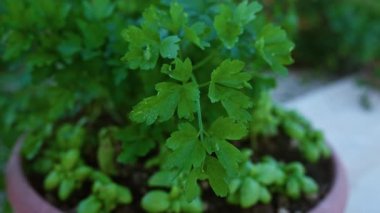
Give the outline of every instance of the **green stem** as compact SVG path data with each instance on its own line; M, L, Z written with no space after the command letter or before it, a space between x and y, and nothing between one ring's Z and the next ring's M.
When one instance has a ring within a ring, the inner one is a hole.
M213 52L210 54L205 58L193 66L193 70L197 70L198 69L210 61L214 56L216 52Z
M202 113L200 101L200 97L197 101L197 115L198 123L200 138L201 141L204 141L204 130L202 117ZM191 77L191 78L194 83L198 85L197 81L193 73Z
M209 82L204 82L206 83L199 84L198 87L201 88L209 85L211 83Z

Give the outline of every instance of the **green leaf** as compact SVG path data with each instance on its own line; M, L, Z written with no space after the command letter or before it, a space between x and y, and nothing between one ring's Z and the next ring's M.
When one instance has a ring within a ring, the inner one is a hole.
M239 170L239 165L242 161L244 157L243 156L239 149L238 149L230 143L226 141L222 140L218 142L218 145L216 145L220 148L216 151L216 155L218 159L221 164L226 170L228 175L231 176L235 176L238 174Z
M190 27L186 26L185 29L185 38L196 45L201 49L203 50L211 45L210 44L210 43L206 41L205 42L205 37L208 35L210 30L205 23L201 22L197 22Z
M237 122L230 118L226 118L220 117L212 124L209 131L210 137L207 137L204 144L209 154L215 152L217 157L221 164L227 171L228 175L233 176L238 173L239 163L245 158L242 154L239 149L238 149L226 140L238 140L245 136L248 133L247 128L244 124Z
M255 179L262 184L267 186L271 185L275 183L282 183L284 180L285 175L284 174L281 169L274 164L268 163L264 163L256 166L259 171L258 173L255 177Z
M145 130L142 130L141 127L134 125L129 125L129 126L119 130L115 135L116 137L115 139L122 142L122 148L120 153L117 157L117 161L121 163L127 164L131 164L135 163L138 158L147 155L156 145L154 139L150 136L146 135Z
M282 74L286 74L287 70L284 65L288 65L294 62L291 56L291 52L294 48L294 44L287 38L286 32L279 27L271 24L268 24L263 28L259 34L255 45L257 49L259 54L270 67L276 72Z
M216 137L221 138L219 139L235 140L239 140L246 136L248 133L247 126L232 119L231 118L219 117L218 119L213 122L209 130L209 133Z
M173 182L176 178L178 174L177 172L171 171L167 171L163 170L165 171L160 171L151 176L148 182L149 186L169 187L173 186Z
M170 206L170 202L168 193L160 190L154 190L149 192L142 198L141 204L144 209L145 210L149 212L162 212L166 211L169 207Z
M219 162L218 160L213 157L207 157L205 162L205 166L204 170L208 177L209 182L211 186L211 187L217 196L219 196L223 197L227 196L229 190L228 185L228 184L225 179L227 175L225 170Z
M77 22L77 24L83 37L84 46L88 48L89 50L94 49L98 49L105 43L107 36L107 30L105 25L97 24L99 23L89 22L79 19Z
M69 124L63 124L58 130L56 138L58 144L61 149L79 149L82 145L85 135L85 131L82 127L78 126L74 126Z
M199 170L192 170L186 179L187 179L184 189L184 194L186 198L187 201L190 202L194 201L196 198L200 196L201 192L201 190L197 182L199 175Z
M44 181L44 188L49 191L54 189L57 188L62 179L62 175L58 172L56 170L52 170L46 177Z
M215 87L223 94L223 96L221 101L222 105L225 109L230 117L236 120L244 121L248 121L251 120L251 113L247 110L253 106L253 104L252 99L248 96L243 93L244 92L234 90L232 89L228 89L218 86Z
M203 206L201 199L197 198L190 202L190 203L185 201L181 203L182 211L185 212L190 212L194 213L203 212L204 209Z
M82 166L78 167L75 171L74 169L74 178L80 181L83 181L85 179L91 174L92 170L90 167L86 166Z
M100 198L102 200L107 202L108 201L116 200L118 196L117 191L118 186L117 185L113 183L108 183L110 184L106 184L102 185L100 190L99 191L98 198Z
M312 179L309 177L305 177L301 178L301 187L303 192L308 195L312 195L317 193L318 191L318 186L316 182Z
M169 25L169 27L174 33L178 33L181 28L187 23L187 13L185 12L183 6L176 2L173 2L170 6L170 13L171 21Z
M189 83L181 85L174 83L165 82L156 84L156 89L158 93L157 96L154 96L146 98L134 107L129 117L134 121L140 123L145 122L149 125L153 123L158 119L159 122L168 121L173 115L178 106L178 114L179 118L193 119L193 114L196 110L197 105L196 104L199 97L199 89L195 83Z
M41 129L37 132L33 132L33 134L29 134L25 139L24 143L22 145L22 154L29 160L35 158L40 151L41 148L44 144L46 138L51 135L52 131L53 128L51 124L47 124L44 128L45 129Z
M180 38L177 36L169 36L167 37L161 41L160 48L160 53L162 57L173 59L171 58L176 58L178 53L179 47L178 42L180 42Z
M82 42L79 36L74 34L68 34L66 39L62 40L57 47L57 49L63 57L71 57L76 53L78 53L81 49L81 42Z
M287 134L292 138L298 140L303 140L306 135L306 132L304 127L300 124L296 122L289 120L285 120L283 124L284 129Z
M245 0L239 4L236 9L235 12L234 16L237 21L243 25L245 25L255 19L256 15L256 13L262 10L262 5L261 5L257 2L256 1L248 4L248 0Z
M26 51L30 48L32 44L33 38L32 36L26 36L21 33L17 32L10 32L8 36L9 37L5 39L6 45L7 43L7 48L5 48L5 52L1 55L1 58L7 61L19 57L19 55Z
M239 38L239 36L243 33L243 29L242 25L234 20L233 12L230 7L229 7L225 5L220 6L220 10L219 14L215 16L214 21L214 26L219 37L225 46L229 49L233 48L236 43L238 42Z
M232 194L236 193L241 186L242 183L241 179L237 178L234 179L229 182L229 190L230 194Z
M157 32L151 32L145 29L141 29L134 26L130 26L121 33L123 37L129 44L129 48L127 52L122 59L127 62L131 69L135 69L139 68L145 70L153 69L156 65L157 61L159 57L160 50L159 46L159 36Z
M158 30L160 26L161 28L162 22L166 19L163 17L167 14L165 14L154 6L155 5L151 5L149 8L145 9L142 16L143 16L142 25L144 29Z
M260 201L265 204L268 204L272 198L270 193L267 188L263 187L261 187L260 196Z
M259 200L260 197L261 187L254 179L250 178L245 178L242 184L241 191L240 201L241 205L243 208L247 208L252 206L256 204Z
M166 146L174 151L168 156L166 163L165 161L165 166L169 168L175 168L186 171L190 170L192 166L196 168L200 167L203 163L206 156L206 152L201 143L198 139L198 133L194 127L190 124L186 123L179 126L179 130L173 133L172 133L171 137L167 140Z
M114 3L111 3L110 0L92 0L90 1L84 1L83 3L84 9L84 13L87 19L96 21L109 17L112 13L115 7Z
M129 189L125 187L121 186L118 186L117 189L117 196L118 202L124 204L128 204L132 202L132 195Z
M211 83L214 84L218 84L227 87L237 89L247 88L251 88L251 85L248 83L252 76L251 74L242 71L244 67L244 62L237 60L232 60L229 59L225 60L212 72L211 77Z
M151 139L145 138L147 139L135 140L131 140L125 139L122 146L123 146L122 150L118 156L117 159L118 162L126 164L131 164L135 163L138 158L147 155L149 151L151 151L156 145L155 141Z
M62 158L61 159L61 163L64 169L66 169L68 171L72 170L78 162L80 159L80 154L79 150L74 149L70 149L70 150L63 154Z
M252 75L248 73L242 71L244 63L238 60L230 60L228 59L224 61L212 72L208 95L212 103L221 101L223 106L226 110L229 116L237 120L241 120L246 121L250 119L250 113L246 110L252 106L252 102L249 97L242 92L236 89L251 88L251 86L248 82L252 77Z
M167 147L173 150L177 149L183 145L184 144L188 143L189 141L194 142L198 140L198 134L197 129L196 129L190 124L188 123L184 123L179 125L179 130L176 130L178 131L172 133L170 137L167 141L166 144Z
M198 87L197 84L193 83L188 83L183 85L181 90L179 92L180 97L178 105L178 117L180 118L184 118L190 120L194 119L193 118L193 113L197 111L197 101L199 101L200 97L200 92Z
M114 145L112 141L112 132L107 129L102 129L99 134L99 144L97 152L97 159L100 170L106 174L111 175L116 174L116 172L115 151Z
M176 58L174 62L175 67L176 68L172 69L172 66L166 64L162 66L161 72L162 72L169 75L170 77L174 79L182 82L186 82L191 78L192 72L192 64L189 58L186 58L185 61L182 61L178 58Z
M317 162L317 161L320 157L320 153L318 149L317 145L316 145L309 141L307 141L302 143L300 148L302 153L308 161L313 162Z
M100 213L101 211L101 203L94 195L90 195L90 196L80 202L77 209L78 213Z
M294 199L298 199L300 196L300 185L297 180L296 178L292 177L287 181L286 188L286 193L290 198Z
M71 179L63 179L59 187L58 194L59 199L62 201L63 201L67 200L72 192L74 191L75 187L75 181Z

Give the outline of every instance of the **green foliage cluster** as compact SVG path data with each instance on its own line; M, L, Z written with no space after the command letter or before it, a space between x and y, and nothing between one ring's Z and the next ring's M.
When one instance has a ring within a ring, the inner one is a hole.
M331 154L329 147L325 144L322 132L314 129L310 123L298 113L295 111L289 111L278 105L274 104L269 94L263 93L257 100L252 115L251 136L253 141L258 141L261 136L269 137L277 135L284 132L291 138L293 142L297 144L302 155L310 162L317 162L321 157L325 158Z
M348 0L342 1L336 0L330 1L326 0L312 1L311 2L290 0L280 2L262 1L268 6L266 12L268 17L282 26L290 33L297 44L294 53L295 58L298 64L303 65L326 69L340 73L345 72L341 70L355 71L363 66L374 65L378 70L379 68L377 63L380 57L380 49L378 45L380 42L380 3L376 0L367 0L363 1L355 0Z
M44 190L64 202L82 188L85 182L92 185L91 193L77 205L78 212L110 212L119 206L135 202L140 203L143 209L150 212L200 212L204 210L200 182L209 186L217 196L226 197L228 202L247 208L260 202L269 203L273 193L280 193L295 199L305 195L312 195L318 192L316 184L306 173L302 165L298 163L284 163L269 157L254 163L248 152L236 146L235 142L241 140L246 148L260 141L249 139L276 135L280 130L298 142L297 147L307 160L314 162L330 154L321 134L313 129L310 124L298 115L273 105L268 93L275 83L274 76L287 74L286 65L292 64L291 52L294 46L283 29L266 21L259 15L263 8L260 3L246 0L236 4L233 0L215 1L184 0L174 1L150 1L86 0L80 4L70 0L56 2L48 0L8 0L0 3L1 33L0 41L1 65L5 70L0 75L20 78L15 85L6 83L0 99L2 122L0 133L10 137L0 139L8 140L22 133L26 133L23 149L24 158L30 163L29 170L45 177ZM138 166L155 171L147 183L148 188L141 200L133 200L134 195L129 188L114 181L127 175L123 169Z
M308 5L304 4L300 4L300 16L308 20L300 29L298 41L299 45L299 54L306 53L312 53L303 55L305 61L311 62L316 56L319 62L328 67L334 69L354 69L372 63L380 58L380 47L374 44L380 43L380 28L378 23L380 22L380 5L378 1L370 0L364 1L350 0L348 1L319 1ZM305 39L314 39L315 42L308 44ZM311 11L308 15L304 11ZM317 17L320 17L318 21Z
M251 150L243 150L246 158L241 168L240 176L231 180L229 184L229 189L230 193L227 199L230 203L241 205L243 207L249 207L259 202L266 204L270 202L273 193L281 193L286 195L293 199L298 199L303 193L310 196L314 195L318 191L318 187L314 180L309 177L305 176L305 170L302 164L296 162L285 164L277 161L271 157L264 157L260 163L252 163L250 160Z

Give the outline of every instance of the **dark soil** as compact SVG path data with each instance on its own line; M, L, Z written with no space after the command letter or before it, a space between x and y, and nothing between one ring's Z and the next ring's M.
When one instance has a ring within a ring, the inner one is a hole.
M305 166L307 175L315 179L319 186L319 194L314 197L303 197L298 200L291 200L279 194L273 194L271 203L267 205L258 205L254 207L246 209L242 209L237 206L233 206L226 203L225 199L216 197L210 188L206 183L202 183L203 191L202 198L206 206L205 212L209 212L228 213L232 212L253 213L275 213L280 212L284 213L293 212L295 213L306 212L314 207L328 192L332 184L334 167L331 159L324 159L315 164L307 163L294 146L288 137L282 135L271 138L259 139L260 143L256 144L255 150L260 150L254 154L253 162L266 155L270 155L280 161L287 162L299 161ZM148 189L147 185L147 181L150 175L155 171L151 169L148 170L144 168L142 163L138 163L133 166L124 166L120 168L123 172L122 176L113 178L118 183L129 187L133 195L134 201L131 205L118 207L114 212L118 213L125 212L144 212L141 208L139 202ZM66 212L74 212L75 206L91 192L91 183L85 183L82 188L74 193L67 202L63 203L58 200L56 192L46 193L43 189L43 176L31 173L28 176L35 189L51 203ZM234 144L240 147L246 146L247 140ZM88 159L90 163L94 159ZM144 162L142 158L141 162Z

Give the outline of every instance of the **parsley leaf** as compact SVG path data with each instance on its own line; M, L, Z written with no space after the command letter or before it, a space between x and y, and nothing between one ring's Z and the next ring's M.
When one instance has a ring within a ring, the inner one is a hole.
M196 129L189 123L179 125L179 130L171 134L171 137L167 140L166 145L169 149L174 150L168 157L165 166L169 168L175 168L183 170L188 171L193 167L196 168L200 167L203 163L206 156L206 152L201 143L198 139L198 133Z
M229 49L233 48L239 40L239 36L243 34L244 30L244 26L256 18L255 14L260 11L262 7L259 3L255 2L248 4L248 0L245 0L238 5L234 10L230 7L223 5L220 8L220 13L215 17L214 22L214 26L218 35L225 46Z
M262 5L261 5L257 2L253 2L249 4L247 0L246 0L242 2L237 6L234 16L235 15L236 20L243 25L245 25L249 23L251 21L255 19L256 15L256 13L262 10Z
M192 74L192 64L189 58L185 59L185 61L181 61L180 59L176 58L174 62L175 67L176 68L172 69L172 66L166 64L162 66L161 72L162 72L169 75L172 78L179 81L183 82L187 82L190 78Z
M111 4L110 0L93 0L91 1L84 1L83 3L84 9L84 13L87 19L92 20L100 20L109 17L112 13L115 7L115 6L113 3Z
M168 25L169 29L171 29L173 33L178 33L181 28L186 24L188 20L188 16L186 12L184 12L184 8L179 3L175 2L170 5L170 17L171 19Z
M212 72L208 95L210 99L213 103L221 101L223 106L226 110L230 117L239 120L249 120L250 116L249 112L246 110L252 106L252 102L249 97L242 92L236 89L251 88L251 86L248 82L252 77L252 75L248 73L242 71L244 63L238 60L226 60L221 63L222 64Z
M139 68L145 70L153 69L156 65L159 55L160 49L159 40L159 35L155 32L150 31L145 29L141 29L134 26L129 27L121 33L125 40L129 43L129 47L128 51L121 60L127 61L131 69L135 69Z
M179 118L193 119L193 114L196 110L196 104L199 97L199 91L198 86L194 83L187 83L182 85L175 83L167 82L164 82L156 84L157 95L146 98L135 106L130 114L130 118L134 121L140 123L145 122L149 125L153 123L158 119L159 122L163 122L169 120L173 116L176 109L178 108L178 114Z
M205 38L208 34L210 30L205 23L201 22L197 22L190 27L186 26L185 29L185 38L196 45L197 46L201 49L204 50L205 48L210 46L210 43L206 41L205 42Z
M214 192L219 196L225 196L227 195L229 190L228 185L224 177L226 177L226 173L224 169L221 165L218 160L213 157L207 157L205 163L205 173L207 174L210 185Z
M180 40L178 36L170 36L168 37L167 37L161 41L160 49L160 53L162 57L167 58L171 58L171 59L176 57L179 49L179 47L178 43Z
M239 37L243 32L243 28L241 24L235 21L233 16L233 12L230 7L228 7L224 5L223 4L220 8L220 13L216 16L215 17L214 22L214 26L218 35L224 44L228 49L231 49L239 39Z
M260 55L265 61L269 65L270 65L273 70L281 74L286 74L288 69L283 65L289 65L294 61L291 57L291 52L294 47L294 43L290 41L287 37L286 32L279 27L271 24L268 24L263 28L259 34L255 45Z
M208 153L211 154L215 152L218 159L222 165L229 175L236 175L238 172L239 164L243 159L241 152L237 148L226 140L238 140L243 138L248 133L246 125L242 123L237 122L230 118L226 118L220 117L210 126L209 133L210 137L206 138L205 145Z
M210 134L219 138L229 140L239 140L246 136L248 133L247 127L244 124L237 122L230 118L221 117L214 121L209 130Z

